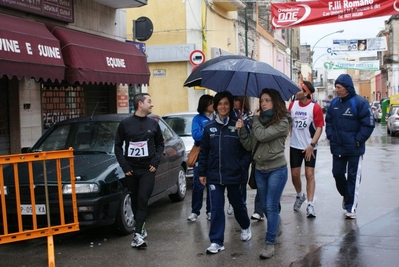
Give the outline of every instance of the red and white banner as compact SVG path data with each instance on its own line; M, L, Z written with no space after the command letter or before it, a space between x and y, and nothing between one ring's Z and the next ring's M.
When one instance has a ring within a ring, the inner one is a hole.
M321 0L317 1L292 2L282 3L271 3L272 17L272 27L275 29L314 25L363 19L389 15L394 15L399 14L399 0L336 0L334 1Z

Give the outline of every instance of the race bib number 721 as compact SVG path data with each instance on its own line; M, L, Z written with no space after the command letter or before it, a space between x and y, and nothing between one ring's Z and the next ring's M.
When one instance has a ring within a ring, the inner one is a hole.
M146 157L149 155L148 150L148 146L147 141L141 141L139 142L129 142L128 155L128 157Z

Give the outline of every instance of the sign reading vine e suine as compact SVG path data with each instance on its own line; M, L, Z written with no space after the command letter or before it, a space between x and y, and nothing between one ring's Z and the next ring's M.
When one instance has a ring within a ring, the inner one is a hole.
M40 15L46 17L52 18L60 21L69 22L69 23L74 22L73 9L73 0L0 0L0 6L8 7L14 9L25 11L31 13Z

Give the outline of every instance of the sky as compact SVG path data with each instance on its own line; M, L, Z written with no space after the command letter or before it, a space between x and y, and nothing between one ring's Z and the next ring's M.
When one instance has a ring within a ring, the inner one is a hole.
M331 59L327 52L327 48L331 47L334 39L363 39L376 37L379 32L384 29L384 21L388 19L391 16L383 16L374 18L342 22L318 25L300 27L300 39L302 45L306 44L311 46L311 50L315 44L313 60L315 64L315 68L322 67L323 63ZM341 30L345 31L342 33L336 33L323 38L322 37L326 35ZM319 39L320 41L316 44L316 43Z

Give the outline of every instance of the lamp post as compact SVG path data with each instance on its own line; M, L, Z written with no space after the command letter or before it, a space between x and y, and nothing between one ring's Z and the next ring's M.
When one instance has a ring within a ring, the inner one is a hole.
M341 30L337 31L330 33L326 35L325 35L316 41L316 42L313 46L311 50L312 61L311 70L312 84L314 81L313 82L314 78L313 75L314 67L313 58L314 50L317 44L323 39L331 35L338 33L343 33L344 31L345 30ZM316 60L317 61L320 57Z

